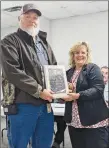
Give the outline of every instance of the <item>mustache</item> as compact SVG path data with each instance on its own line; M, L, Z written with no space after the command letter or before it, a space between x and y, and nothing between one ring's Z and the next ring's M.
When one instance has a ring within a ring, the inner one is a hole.
M32 25L28 26L28 28L39 28L39 26L35 25Z

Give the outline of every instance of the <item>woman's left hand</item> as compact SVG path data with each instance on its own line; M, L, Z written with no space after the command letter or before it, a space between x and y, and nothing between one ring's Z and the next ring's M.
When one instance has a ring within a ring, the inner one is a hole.
M80 94L78 93L69 93L61 99L64 99L62 100L68 101L77 100L79 98Z

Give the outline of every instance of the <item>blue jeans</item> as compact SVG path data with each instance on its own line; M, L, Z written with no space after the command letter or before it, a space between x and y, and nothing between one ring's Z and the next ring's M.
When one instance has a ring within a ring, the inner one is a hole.
M18 104L18 110L19 110L17 115L9 115L8 118L8 134L7 134L10 147L11 148L27 148L28 143L31 138L32 142L32 148L51 148L52 138L53 138L54 124L54 119L53 112L49 113L47 111L47 106L46 104L38 106L34 106L29 104Z

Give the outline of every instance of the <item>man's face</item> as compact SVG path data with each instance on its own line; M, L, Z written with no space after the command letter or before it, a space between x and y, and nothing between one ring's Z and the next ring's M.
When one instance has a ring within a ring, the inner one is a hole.
M26 13L21 15L20 18L20 25L21 29L27 30L33 32L33 34L36 34L37 31L36 30L39 26L39 17L34 11L30 11Z
M21 15L20 18L20 22L22 26L26 29L32 28L33 27L37 27L39 23L39 18L37 14L33 11L30 11L26 13Z
M108 68L102 68L101 71L103 75L105 85L107 83L109 78L108 75Z

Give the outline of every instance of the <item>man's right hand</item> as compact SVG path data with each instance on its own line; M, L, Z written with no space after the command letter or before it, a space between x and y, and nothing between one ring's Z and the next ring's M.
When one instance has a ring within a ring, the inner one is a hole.
M44 90L40 92L40 98L42 98L44 100L49 100L47 101L52 102L53 96L53 92L50 90L44 89Z

